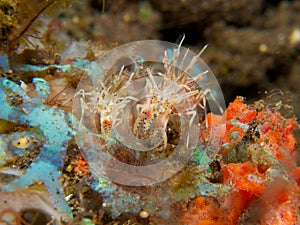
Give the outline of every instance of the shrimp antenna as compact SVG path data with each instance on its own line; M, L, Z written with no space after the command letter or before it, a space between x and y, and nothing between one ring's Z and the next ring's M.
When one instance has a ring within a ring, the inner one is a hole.
M209 46L207 43L200 51L197 55L196 57L200 57L207 48Z
M185 38L185 33L184 33L180 35L179 36L176 41L176 43L178 43L180 49L180 46L182 46L182 44Z

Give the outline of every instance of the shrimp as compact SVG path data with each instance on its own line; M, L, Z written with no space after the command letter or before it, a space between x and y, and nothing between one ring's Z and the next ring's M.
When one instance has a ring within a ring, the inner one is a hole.
M195 84L202 80L208 72L208 70L203 71L194 77L190 77L188 74L196 60L206 48L206 46L201 50L199 54L194 56L183 72L175 68L178 65L180 46L174 50L172 57L169 57L167 51L164 52L164 56L162 61L164 66L164 72L157 72L157 74L152 74L151 69L147 67L146 72L147 76L146 83L147 96L143 103L137 105L138 115L134 123L133 132L138 138L147 139L145 138L157 139L161 134L163 141L163 145L165 149L167 146L167 136L166 131L169 118L171 114L178 116L189 116L190 118L189 126L191 127L197 115L197 107L199 106L204 112L206 128L208 128L206 99L208 95L213 101L217 103L211 89L207 89L203 90L198 88ZM222 107L218 105L220 112L224 113ZM186 52L182 60L185 60L187 54Z
M113 81L109 80L110 81L103 82L99 79L100 86L91 91L87 91L83 88L78 90L74 97L79 98L81 108L79 125L82 126L83 124L83 120L90 115L93 115L90 122L94 128L104 139L110 137L113 124L116 124L122 121L114 120L113 114L121 111L126 105L129 99L134 99L129 96L126 96L126 89L130 83L134 74L130 74L129 78L123 75L124 67L122 67L119 73ZM108 86L105 85L110 82Z

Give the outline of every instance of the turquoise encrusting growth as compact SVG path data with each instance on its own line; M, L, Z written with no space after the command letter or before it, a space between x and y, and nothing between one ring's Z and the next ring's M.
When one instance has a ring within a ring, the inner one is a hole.
M44 66L40 66L27 64L22 65L18 67L14 68L15 70L31 72L38 72L45 71L51 69L58 69L62 71L63 72L70 73L73 68L78 69L85 72L93 79L99 76L101 77L102 73L102 72L100 68L96 62L92 61L92 62L86 59L78 59L69 64L56 64ZM1 62L1 55L0 57L0 65L3 69L7 69L8 64L2 63ZM4 55L2 61L5 62L4 57Z
M38 95L36 98L30 98L20 86L6 79L0 78L0 100L2 103L2 110L0 110L0 118L12 122L27 125L40 131L44 138L44 142L37 158L24 173L11 182L1 186L1 189L10 192L20 188L26 188L35 182L42 181L53 198L55 205L59 211L66 212L71 216L71 211L64 198L63 189L61 179L61 170L63 165L68 142L75 134L71 122L71 115L64 111L44 105L42 101L46 99L49 94L49 87L47 82L39 78L32 81L35 85L35 89Z
M4 69L5 70L9 70L10 68L8 58L6 54L0 54L0 68Z

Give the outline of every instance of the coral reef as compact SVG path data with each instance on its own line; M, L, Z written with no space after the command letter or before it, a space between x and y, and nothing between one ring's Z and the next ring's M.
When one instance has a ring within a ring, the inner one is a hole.
M257 90L262 91L276 86L293 92L299 90L299 6L299 1L249 1L231 2L215 0L197 2L193 0L173 2L167 0L73 1L3 0L0 4L0 99L2 103L0 113L0 223L7 224L234 224L300 224L300 172L295 131L299 130L294 110L291 95L277 90L271 92L270 96L254 103L247 102L239 96L226 107L217 81L211 71L199 57L206 47L197 55L182 46L184 32L187 37L185 43L197 48L205 42L211 46L203 57L216 72L227 99L233 100L237 94L257 98ZM179 45L153 41L141 41L122 45L109 51L108 49L121 43L158 37L174 41L177 37ZM62 10L56 10L59 5L64 6Z

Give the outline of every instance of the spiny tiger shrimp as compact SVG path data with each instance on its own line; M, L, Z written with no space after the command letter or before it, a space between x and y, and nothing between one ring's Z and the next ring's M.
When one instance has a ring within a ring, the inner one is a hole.
M148 77L146 81L145 89L147 90L146 100L144 100L142 104L137 104L138 112L138 116L134 124L133 132L140 138L146 138L155 139L162 134L164 150L167 146L167 140L166 127L171 114L180 116L184 113L191 116L189 125L191 126L197 114L196 107L198 106L205 111L204 112L206 127L208 127L206 104L207 94L211 97L213 101L217 103L217 101L213 94L211 89L202 90L195 86L198 81L202 80L209 71L200 72L196 77L189 77L189 72L195 63L196 58L192 58L191 62L187 66L184 71L181 71L173 65L178 65L178 59L182 42L181 42L178 48L174 50L171 58L165 50L164 54L163 62L164 68L164 72L158 72L154 75L149 67L146 69ZM155 80L155 75L164 79L159 81L158 84ZM205 46L196 57L199 57L203 52L207 46ZM218 105L220 113L224 112L220 104ZM187 51L182 60L184 60L188 52ZM176 109L181 108L180 111ZM177 85L180 88L176 88Z
M104 82L100 79L98 80L99 86L94 89L89 90L88 85L91 85L91 80L87 79L86 83L81 83L82 87L79 88L74 97L76 99L80 101L80 110L72 108L74 112L81 113L76 115L80 117L79 125L81 126L85 125L96 133L101 137L105 139L109 139L111 134L112 124L120 121L113 120L113 107L118 113L125 106L128 99L134 99L129 96L126 96L126 89L130 83L134 74L132 73L127 76L121 76L124 71L124 67L122 67L118 76L113 80L108 80Z

